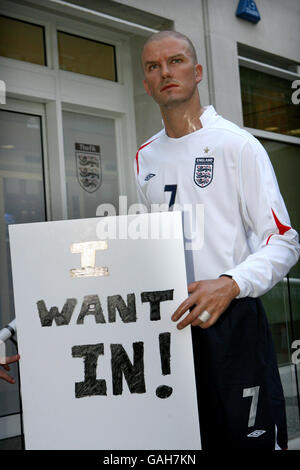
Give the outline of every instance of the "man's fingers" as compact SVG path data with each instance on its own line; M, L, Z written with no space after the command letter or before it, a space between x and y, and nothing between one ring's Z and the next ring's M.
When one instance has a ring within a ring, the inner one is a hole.
M199 318L199 316L193 321L192 326L198 326L204 329L208 328L214 324L219 316L220 315L212 314L211 313L210 319L209 317L206 321L204 318L204 321ZM201 314L200 315L201 317Z
M195 303L193 299L193 296L191 296L189 297L183 301L174 313L171 318L173 321L177 321L182 315L192 307Z
M193 324L194 321L197 321L198 317L201 313L203 309L199 306L195 306L190 312L177 326L178 329L182 329L188 325L191 324Z
M223 312L223 310L216 310L218 311L211 310L210 314L210 318L209 318L205 321L201 321L201 320L199 317L199 316L193 321L192 326L200 326L202 329L206 329L214 325L219 318Z
M177 326L179 330L190 324L194 326L200 325L203 328L207 328L213 325L228 306L233 299L238 294L238 290L235 286L231 279L224 277L216 279L200 281L189 284L188 289L190 295L178 308L174 313L172 317L172 321L177 321L189 310L191 310ZM202 318L202 323L198 316L205 313L205 309L211 316L211 318Z
M173 321L176 321L180 319L184 313L185 313L192 308L193 308L194 311L194 307L197 303L197 307L200 303L199 296L199 282L193 282L188 285L188 291L191 295L180 304L180 305L171 317Z
M20 355L18 354L15 355L6 357L6 364L14 363L15 362L19 360L20 359Z
M0 379L2 379L9 383L14 384L15 382L15 380L8 374L2 370L0 370Z
M2 364L2 367L7 371L11 370L10 369L10 367L8 364L14 363L20 359L20 355L18 354L15 355L6 357L5 360L5 364ZM7 373L3 370L0 370L0 379L2 379L11 384L15 384L15 380Z
M194 290L198 287L199 283L200 282L193 282L189 284L188 287L188 292L190 293L194 292Z

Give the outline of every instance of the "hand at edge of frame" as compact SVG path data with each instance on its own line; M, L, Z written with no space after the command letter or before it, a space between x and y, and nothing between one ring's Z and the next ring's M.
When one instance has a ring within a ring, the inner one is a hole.
M1 363L0 364L6 371L9 371L10 369L9 364L16 362L20 359L20 355L18 354L15 355L6 357L5 364ZM0 369L0 379L2 379L9 383L13 384L15 383L15 379L12 377L6 372Z
M190 296L182 302L172 316L172 321L178 321L187 312L186 316L177 324L177 329L182 329L189 325L195 326L199 326L204 329L208 328L214 324L229 305L234 298L239 294L240 290L237 284L232 278L226 276L222 276L217 279L198 281L189 284L188 289ZM206 310L210 314L210 318L204 322L199 319L199 315Z

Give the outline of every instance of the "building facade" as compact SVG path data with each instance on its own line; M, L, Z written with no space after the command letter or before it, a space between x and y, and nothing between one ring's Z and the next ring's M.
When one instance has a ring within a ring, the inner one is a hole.
M204 76L199 88L202 105L213 104L218 113L245 128L259 139L269 153L293 226L300 232L300 219L298 177L300 166L300 52L298 47L300 36L300 3L296 0L259 0L255 1L261 20L255 23L236 17L239 0L189 0L184 3L180 0L75 0L0 0L0 252L1 256L0 313L0 328L15 317L14 312L8 232L8 224L94 217L100 204L112 204L118 208L120 195L127 195L129 205L136 202L133 161L137 148L149 137L160 130L162 125L159 109L144 91L140 55L144 40L155 31L173 29L188 35L194 43ZM300 436L299 404L300 368L297 350L300 346L300 267L298 263L285 279L264 296L263 301L266 307L273 335L285 394L290 439ZM0 381L0 440L21 434L19 391L18 382L13 386ZM10 343L9 352L14 355L15 345ZM255 2L242 2L251 6Z

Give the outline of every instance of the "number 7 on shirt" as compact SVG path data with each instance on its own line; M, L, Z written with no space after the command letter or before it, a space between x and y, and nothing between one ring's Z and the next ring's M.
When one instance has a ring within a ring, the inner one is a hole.
M177 189L177 185L165 185L164 190L166 192L171 192L171 195L169 203L169 210L172 210L175 202L176 195Z

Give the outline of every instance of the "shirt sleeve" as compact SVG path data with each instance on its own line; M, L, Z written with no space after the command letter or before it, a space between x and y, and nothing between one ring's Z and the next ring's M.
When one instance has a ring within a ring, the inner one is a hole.
M238 173L238 182L241 211L246 232L253 252L241 263L234 268L222 273L232 276L240 288L240 292L237 298L247 297L257 297L267 292L286 275L299 258L300 251L298 234L291 226L289 216L280 192L274 171L266 151L259 141L254 138L246 142L241 150Z

